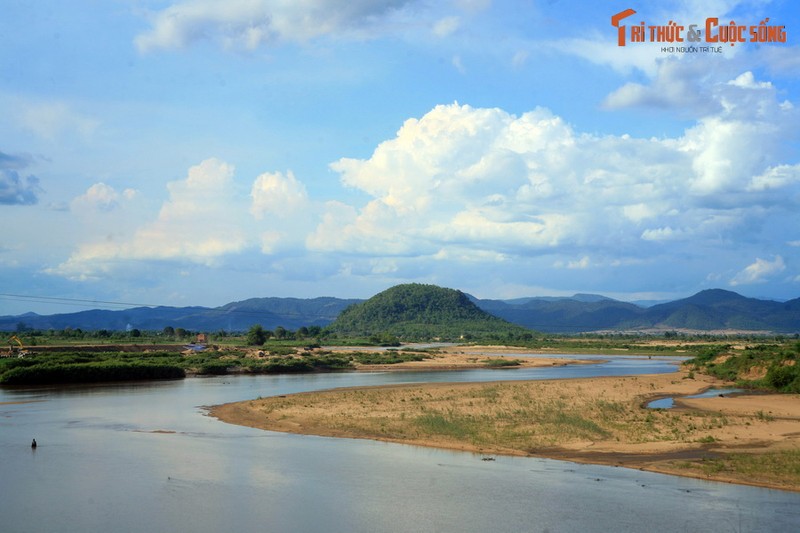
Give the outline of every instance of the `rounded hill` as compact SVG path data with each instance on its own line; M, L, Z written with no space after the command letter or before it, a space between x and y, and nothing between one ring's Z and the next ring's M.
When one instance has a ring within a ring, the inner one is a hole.
M348 336L368 336L384 334L394 335L404 340L442 339L457 340L492 336L497 337L516 336L530 334L528 330L487 313L479 308L462 291L430 285L413 283L395 286L380 293L365 301L347 307L327 329L332 332Z

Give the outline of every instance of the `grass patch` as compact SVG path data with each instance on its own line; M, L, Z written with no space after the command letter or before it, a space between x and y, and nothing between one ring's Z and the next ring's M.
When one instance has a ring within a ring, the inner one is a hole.
M770 414L766 413L762 410L760 410L756 412L756 417L758 420L770 422L770 421L774 421L774 417Z
M432 355L425 353L403 352L392 350L388 350L385 352L364 353L358 352L352 352L345 355L356 362L365 365L376 365L397 364L407 362L423 361L432 357Z
M426 413L415 418L413 422L417 430L421 433L427 435L435 435L452 437L461 440L468 440L474 442L477 436L476 430L477 426L476 422L469 417L450 414L446 415L439 413Z
M489 368L502 368L517 367L521 365L522 361L515 359L498 358L494 359L489 359L482 361L485 366Z
M560 437L570 437L589 438L608 437L611 433L594 422L578 414L558 410L546 413L541 419L543 423L552 425L554 434Z
M737 478L745 479L755 482L777 482L787 485L796 486L800 485L800 450L788 450L784 451L759 454L730 454L720 458L710 459L705 459L699 462L679 466L689 468L698 468L708 476L726 475Z

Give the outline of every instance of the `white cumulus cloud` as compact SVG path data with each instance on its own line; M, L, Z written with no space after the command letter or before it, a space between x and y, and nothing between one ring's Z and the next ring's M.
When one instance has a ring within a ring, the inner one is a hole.
M643 232L641 238L648 241L662 241L686 238L686 233L688 233L681 229L676 230L668 226L665 227L648 229Z
M743 73L734 79L729 81L728 84L734 86L746 89L772 89L773 85L769 82L760 82L756 81L754 75L749 71Z
M248 243L245 223L238 214L246 210L232 190L234 167L217 159L208 159L190 168L186 179L167 183L169 198L162 206L156 219L140 227L128 239L108 240L81 245L69 259L51 272L74 278L83 279L108 271L114 263L123 260L165 260L180 259L208 265L220 256L242 250ZM108 207L119 197L111 188L102 184L97 184L78 200Z
M683 135L672 138L649 139L575 132L563 119L541 108L516 116L497 108L485 109L456 104L437 106L419 119L408 119L393 138L380 143L368 159L343 158L331 164L344 185L366 192L372 198L362 207L337 202L328 205L323 222L307 241L309 248L320 251L351 251L368 254L437 254L450 247L525 256L589 246L604 249L611 255L624 248L635 254L643 242L675 247L688 239L712 240L741 238L735 232L747 231L748 224L763 218L766 209L779 205L789 209L798 190L797 168L781 163L775 147L790 128L791 111L777 107L773 93L747 77L745 85L755 84L768 100L763 104L771 121L756 113L746 116L721 109L688 128Z
M251 190L252 203L251 211L256 218L260 219L266 216L273 216L281 218L296 217L301 214L307 208L308 198L305 186L295 178L294 173L290 171L285 174L279 172L262 174L256 178Z
M786 269L784 261L782 257L778 255L771 261L760 258L758 258L751 264L737 274L730 282L731 286L746 285L765 282L770 278Z
M779 190L796 183L800 183L800 165L780 165L768 168L762 173L753 177L747 188L750 191L758 192L765 191Z
M300 246L316 221L316 211L309 200L305 186L290 171L285 174L278 172L261 174L256 178L251 189L251 212L259 223L267 226L260 238L262 252L266 254L274 254L286 246Z
M133 199L136 195L136 191L132 189L125 189L121 194L112 187L102 182L99 182L89 187L85 193L75 198L71 203L71 209L76 212L81 212L87 210L108 212L118 208L122 199L128 200Z
M629 82L607 96L604 101L604 106L609 109L617 109L633 107L652 107L666 109L679 109L683 112L690 111L706 114L718 110L720 105L709 93L710 79L714 73L707 61L693 61L668 58L654 63L654 78L648 83Z

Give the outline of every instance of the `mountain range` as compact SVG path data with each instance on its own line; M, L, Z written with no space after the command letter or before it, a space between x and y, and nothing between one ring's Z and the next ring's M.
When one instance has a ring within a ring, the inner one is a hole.
M800 333L800 298L782 302L750 298L723 289L708 289L686 298L646 307L597 295L577 294L571 297L537 297L500 300L469 298L477 307L497 317L533 330L556 333L573 333L597 331L657 331L680 330L705 331L753 331L783 333ZM293 330L303 326L328 326L346 309L365 300L324 297L308 299L268 297L234 302L218 307L139 307L122 310L88 310L71 313L40 315L33 313L11 316L0 316L0 331L13 331L23 328L46 329L121 330L133 328L144 330L159 330L168 326L195 331L244 331L256 323L270 330L280 326Z

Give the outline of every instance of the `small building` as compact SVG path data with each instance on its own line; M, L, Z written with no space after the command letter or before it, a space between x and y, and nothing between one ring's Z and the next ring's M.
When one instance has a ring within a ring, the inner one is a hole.
M208 337L206 333L197 333L195 342L198 344L207 344L208 342Z

